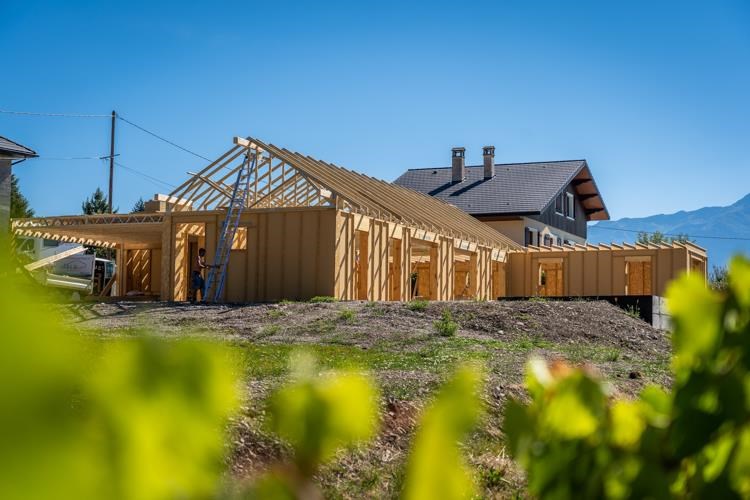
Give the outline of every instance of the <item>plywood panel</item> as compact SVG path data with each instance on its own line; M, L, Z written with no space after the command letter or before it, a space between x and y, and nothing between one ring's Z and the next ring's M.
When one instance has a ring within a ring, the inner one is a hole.
M152 294L161 294L161 287L162 251L160 248L151 249L151 282L150 286Z

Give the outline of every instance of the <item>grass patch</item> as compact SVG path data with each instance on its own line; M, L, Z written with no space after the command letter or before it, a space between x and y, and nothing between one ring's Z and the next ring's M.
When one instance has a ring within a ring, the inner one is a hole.
M280 326L278 325L265 325L261 330L259 336L262 338L272 336L280 332Z
M336 325L333 319L327 318L321 318L310 323L308 330L318 334L325 334L333 332L336 328Z
M339 300L337 298L330 296L315 296L309 299L309 303L331 303L336 302Z
M607 349L605 352L605 360L611 362L615 362L619 360L621 353L620 349L614 348L610 348L612 349Z
M419 350L411 351L390 350L383 346L376 346L370 349L364 350L356 346L335 344L313 344L301 348L316 356L322 370L350 368L370 370L374 372L390 370L403 371L422 371L432 373L443 374L453 369L456 363L467 360L487 359L491 353L478 344L468 348L464 344L451 341L447 342L434 342ZM230 344L240 352L245 372L250 377L257 379L282 376L289 372L289 356L301 347L292 345L271 343L265 344L240 342Z
M415 299L406 303L406 307L411 311L416 312L422 312L426 310L428 305L428 301L423 299Z
M352 323L354 322L356 317L356 313L353 310L349 309L344 309L339 312L338 316L338 320L342 322L348 323Z
M451 337L455 335L458 329L458 324L453 319L452 313L449 309L445 308L442 312L441 319L433 322L433 325L436 331L439 335L447 337Z
M508 348L512 350L518 350L525 351L532 350L538 348L550 348L554 344L546 340L539 335L534 335L532 336L527 336L520 339L509 344Z
M638 305L632 306L629 305L625 310L626 315L638 320L641 320L640 309Z
M284 316L286 316L286 312L280 309L273 309L268 312L268 317L271 319L278 319Z

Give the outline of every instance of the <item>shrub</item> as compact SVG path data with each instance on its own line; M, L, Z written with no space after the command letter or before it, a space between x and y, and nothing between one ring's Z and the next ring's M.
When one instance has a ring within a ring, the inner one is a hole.
M607 385L584 368L575 368L559 362L550 365L540 359L532 359L527 366L526 386L530 396L529 404L510 399L506 407L504 425L511 453L528 474L528 486L532 495L542 498L670 498L747 498L750 494L750 311L750 261L735 257L730 266L727 291L722 294L708 289L701 278L690 274L671 284L667 294L674 324L672 339L674 383L670 392L655 386L646 387L636 400L611 400Z
M411 311L417 312L421 312L426 310L428 306L428 301L423 299L413 299L406 304L407 309Z
M459 325L453 319L451 311L446 307L442 312L441 319L434 321L433 325L438 334L446 337L455 335L457 331Z
M330 296L315 296L310 299L309 298L309 303L331 303L336 302L339 300L337 298Z

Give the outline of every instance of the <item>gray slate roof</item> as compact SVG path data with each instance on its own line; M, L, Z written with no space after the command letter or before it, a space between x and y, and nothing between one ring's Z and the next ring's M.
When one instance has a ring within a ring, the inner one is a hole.
M36 152L24 146L2 136L0 136L0 155L23 157L32 157L37 156Z
M472 215L519 214L540 214L554 198L586 165L585 160L508 164L495 164L495 177L488 179L483 179L483 166L466 166L466 179L459 183L451 183L451 167L411 169L403 174L393 183L436 197L459 208Z

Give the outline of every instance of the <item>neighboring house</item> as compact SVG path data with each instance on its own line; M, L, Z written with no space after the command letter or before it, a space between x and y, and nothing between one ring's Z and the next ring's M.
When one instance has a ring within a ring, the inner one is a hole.
M452 149L452 167L410 169L395 180L396 184L436 197L461 209L524 246L560 246L586 243L587 221L609 220L609 216L586 160L501 164L494 164L494 147L488 146L483 149L484 165L465 166L465 148Z
M38 156L34 151L26 147L4 137L0 136L0 234L6 234L9 230L12 166L15 162L22 161L28 158Z

